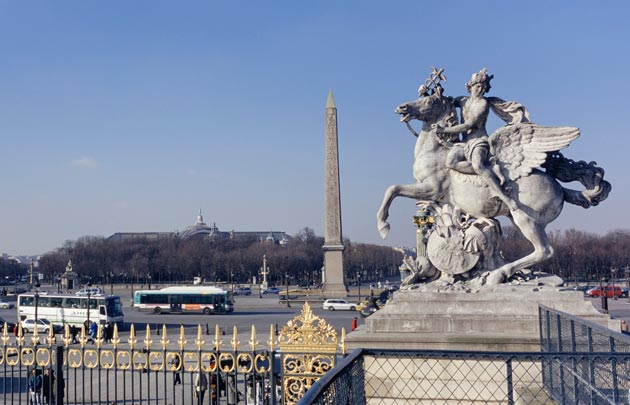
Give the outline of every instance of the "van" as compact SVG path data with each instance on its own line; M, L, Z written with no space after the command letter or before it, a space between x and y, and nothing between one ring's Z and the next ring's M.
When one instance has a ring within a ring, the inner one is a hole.
M100 295L104 294L104 290L102 288L98 287L87 287L82 289L75 293L75 295L81 296L94 295Z

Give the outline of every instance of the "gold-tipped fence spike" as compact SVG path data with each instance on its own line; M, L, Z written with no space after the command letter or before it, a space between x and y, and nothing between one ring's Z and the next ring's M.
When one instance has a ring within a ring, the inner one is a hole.
M64 332L62 340L66 348L69 347L72 342L72 337L70 333L70 325L67 323L65 323L64 328Z
M130 350L134 350L137 340L135 334L135 328L134 324L131 324L129 338L128 337L128 341L130 348Z
M81 332L79 340L81 347L85 347L87 343L86 328L84 323L81 327Z
M162 334L161 343L163 350L166 350L170 342L167 336L167 329L165 324L163 324L162 327Z
M8 344L9 339L8 328L7 322L4 322L2 337L1 338L4 346L7 346Z
M103 325L101 325L99 324L97 328L97 333L95 341L97 348L101 348L102 345L104 340L103 337Z
M268 344L270 352L275 350L275 341L274 324L270 325L270 330Z
M202 328L200 324L198 324L197 339L196 337L195 344L196 344L199 351L201 351L205 342L203 339Z
M251 333L251 337L249 343L251 350L251 351L255 351L258 344L258 342L256 339L256 332L255 325L252 325Z
M238 339L238 336L237 327L235 324L233 327L233 337L231 341L233 351L237 351L239 347L240 343Z
M340 344L343 357L344 356L347 354L346 344L345 340L346 338L346 334L345 327L342 327L341 332L341 342Z
M35 323L34 326L31 339L33 346L37 346L38 345L40 340L38 332L37 323Z
M181 324L180 327L180 335L178 339L178 343L181 351L184 351L186 346L187 340L186 342L185 336L185 332L183 324Z
M56 339L53 327L52 326L48 328L47 342L49 346L53 346L56 342Z
M149 324L147 322L146 327L146 335L144 341L145 346L147 350L150 350L153 342L151 338L151 329Z
M220 349L221 344L220 335L220 329L218 324L216 324L215 327L215 331L214 346L214 350L219 351Z
M22 327L21 322L18 322L17 326L18 328L18 336L16 339L18 346L22 346L24 343L24 331Z
M114 327L112 339L113 347L115 349L117 349L120 342L121 341L119 337L118 326L115 322Z

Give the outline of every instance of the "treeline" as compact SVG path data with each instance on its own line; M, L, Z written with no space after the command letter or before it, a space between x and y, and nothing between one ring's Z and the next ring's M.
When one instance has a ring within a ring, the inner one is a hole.
M61 248L40 257L38 270L51 280L56 279L64 272L68 260L72 260L73 270L82 277L82 281L102 284L117 282L146 284L155 283L191 283L194 277L201 276L208 282L241 283L251 283L254 278L260 283L264 255L269 269L268 280L270 284L284 285L287 275L291 284L318 285L321 281L321 268L323 264L323 238L315 235L313 230L305 227L284 246L271 243L262 243L256 238L215 239L211 241L193 238L184 240L174 236L157 240L109 241L100 237L83 237L75 241L67 241ZM375 279L377 273L380 277L396 275L397 267L401 260L401 254L389 247L356 243L345 240L344 266L346 275L354 275L358 272L363 272L363 280Z
M190 283L195 276L202 276L209 282L251 283L254 278L261 280L260 272L264 254L270 271L268 275L270 284L283 285L288 275L291 284L319 284L321 280L321 269L323 262L323 238L316 235L312 229L305 228L293 237L286 246L264 243L254 238L204 240L200 239L182 240L176 237L153 240L140 240L119 242L109 241L101 237L83 237L75 241L67 241L61 248L40 257L38 271L44 274L47 280L54 280L64 272L68 260L72 260L74 270L82 277L81 281L102 284L111 282L140 283ZM630 230L617 230L601 235L575 230L553 232L549 236L556 255L533 269L561 276L570 282L576 279L586 281L599 280L603 277L612 278L612 268L616 269L615 279L625 278L624 271L630 264ZM388 277L398 277L402 255L390 247L352 242L345 239L344 270L347 284L354 284L360 278L362 282L371 282ZM500 249L505 259L514 260L531 252L531 247L515 228L504 228ZM13 276L26 273L29 267L0 259L0 276Z
M625 269L630 270L630 230L615 230L602 235L572 229L570 230L551 232L549 238L554 250L554 257L538 265L534 269L563 277L567 282L576 280L587 281L600 280L605 277L610 280L613 276L612 272L615 268L614 279L626 278ZM501 249L505 258L511 260L519 258L532 251L531 245L521 236L519 231L511 227L504 230Z

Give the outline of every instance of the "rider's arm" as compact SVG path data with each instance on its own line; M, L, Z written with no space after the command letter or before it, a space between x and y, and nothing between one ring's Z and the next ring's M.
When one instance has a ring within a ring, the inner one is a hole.
M484 108L475 108L469 115L468 120L460 124L454 126L441 128L440 132L448 134L457 134L466 132L472 128L481 126L485 125L485 115L488 108L487 101L484 99L480 100L475 101L477 102L481 102L485 104Z

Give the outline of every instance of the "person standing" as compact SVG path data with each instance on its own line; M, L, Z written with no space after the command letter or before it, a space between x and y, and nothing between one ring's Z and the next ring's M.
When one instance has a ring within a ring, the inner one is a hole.
M37 373L37 371L34 367L31 372L31 375L29 379L28 384L30 399L32 405L41 405L42 376Z
M200 369L195 379L194 384L194 394L197 399L197 404L202 405L205 393L207 389L208 383L207 377L204 372Z
M55 378L50 368L46 368L44 371L42 397L43 395L43 403L47 405L54 404L54 388Z
M181 385L182 384L181 379L179 367L181 362L179 356L177 355L175 356L174 356L172 364L173 364L174 369L173 371L174 385L180 384Z

